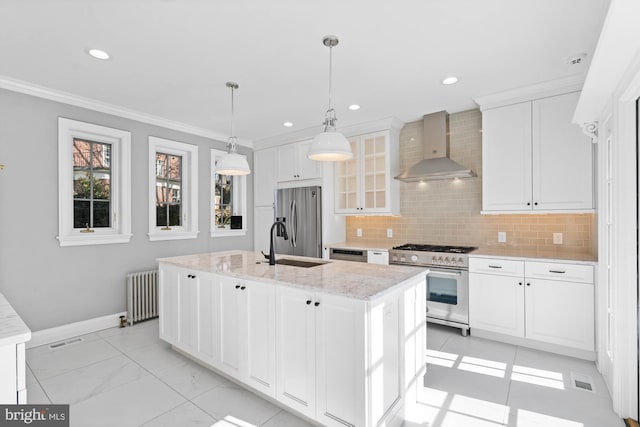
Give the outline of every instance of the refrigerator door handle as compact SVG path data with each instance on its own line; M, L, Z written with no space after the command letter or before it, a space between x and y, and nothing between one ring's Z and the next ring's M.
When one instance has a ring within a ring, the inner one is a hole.
M291 245L294 247L298 246L297 245L297 208L296 201L294 198L291 203L291 229L292 233L291 240Z

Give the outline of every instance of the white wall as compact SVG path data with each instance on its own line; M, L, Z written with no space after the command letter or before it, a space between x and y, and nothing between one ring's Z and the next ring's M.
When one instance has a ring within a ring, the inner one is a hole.
M233 249L251 249L253 245L253 230L249 230L245 237L209 238L210 170L209 148L226 149L226 143L184 133L6 90L0 89L0 163L7 165L0 173L0 293L4 294L33 332L69 323L125 311L125 276L129 272L155 268L159 257ZM129 244L104 245L60 248L56 238L58 231L57 129L59 116L129 131L132 135L132 238ZM149 135L199 145L199 238L191 240L148 242L148 139ZM243 220L251 227L253 223L253 180L248 179L248 218ZM252 165L251 149L238 147L239 152L247 155Z

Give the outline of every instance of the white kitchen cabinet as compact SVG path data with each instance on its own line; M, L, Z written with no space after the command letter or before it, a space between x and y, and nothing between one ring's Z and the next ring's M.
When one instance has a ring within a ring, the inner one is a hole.
M273 206L274 202L274 192L276 188L276 148L269 148L261 150L254 151L253 169L252 174L254 185L254 206Z
M399 214L399 181L393 179L398 173L399 163L397 133L390 131L383 131L370 134L359 135L349 138L349 142L354 155L352 159L344 162L336 162L335 167L335 214Z
M579 126L570 122L579 96L579 91L483 110L483 212L489 213L589 211L593 209L593 146L587 136L583 134Z
M594 352L594 303L593 266L551 262L519 261L470 257L469 306L471 331L479 330L591 352Z
M220 358L220 369L250 385L260 391L270 396L275 395L275 290L273 286L250 281L217 276L220 284L219 310Z
M258 206L254 208L254 251L262 251L268 254L270 245L270 237L269 233L271 227L274 222L274 207L272 206Z
M307 179L314 179L322 177L322 162L315 161L308 158L309 147L313 140L306 140L277 147L277 182L295 181Z

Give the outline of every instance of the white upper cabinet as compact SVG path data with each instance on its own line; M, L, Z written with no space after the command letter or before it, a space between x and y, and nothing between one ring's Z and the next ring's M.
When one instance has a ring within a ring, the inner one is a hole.
M593 146L587 136L582 133L581 128L571 122L580 92L572 92L483 110L483 213L533 212L562 212L589 211L593 209Z
M321 162L311 160L307 157L311 140L307 140L277 147L277 181L282 182L321 178L322 174Z
M384 131L356 136L348 138L354 156L351 160L343 162L335 162L335 212L339 214L399 214L399 182L393 178L398 172L399 163L397 133L389 131Z
M274 191L276 187L276 148L265 149L254 152L253 173L252 171L254 186L254 206L273 206L274 202Z

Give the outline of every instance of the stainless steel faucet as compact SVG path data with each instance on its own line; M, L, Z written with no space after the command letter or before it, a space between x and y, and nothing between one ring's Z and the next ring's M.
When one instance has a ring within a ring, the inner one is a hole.
M282 234L284 240L288 240L288 236L284 222L276 221L272 226L270 232L270 242L269 261L269 265L276 265L275 259L274 240L275 238L274 233L274 229L278 228Z

